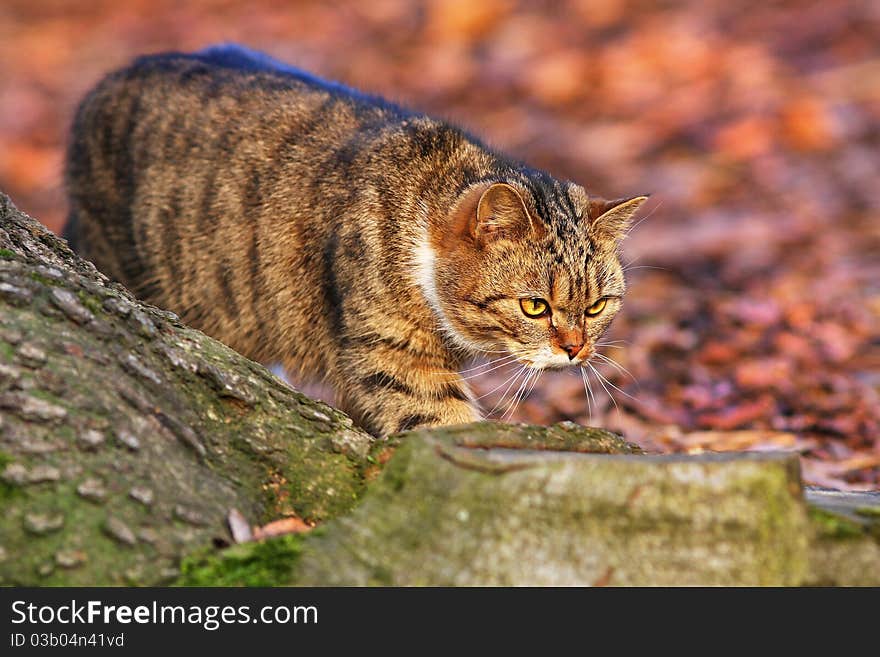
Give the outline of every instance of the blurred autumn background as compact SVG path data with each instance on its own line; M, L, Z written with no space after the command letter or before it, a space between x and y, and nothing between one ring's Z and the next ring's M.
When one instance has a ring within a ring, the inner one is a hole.
M782 449L800 452L807 482L839 488L880 488L880 4L874 0L714 0L679 2L608 0L521 2L502 0L376 0L346 3L137 0L3 0L0 12L0 186L21 208L58 232L66 217L60 170L66 134L76 103L101 75L142 53L237 41L296 65L457 122L521 159L610 197L650 192L653 196L625 247L631 290L603 351L630 373L600 362L606 385L591 376L595 397L589 408L580 376L548 373L510 415L516 420L546 423L567 420L606 426L655 451ZM490 408L498 402L510 373L498 369L471 380Z

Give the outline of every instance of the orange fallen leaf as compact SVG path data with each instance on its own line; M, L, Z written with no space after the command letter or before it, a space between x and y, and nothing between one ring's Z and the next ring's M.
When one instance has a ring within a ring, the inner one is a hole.
M254 540L261 540L267 538L279 536L287 534L309 532L314 528L298 517L289 517L273 521L260 527L255 527L253 531L253 536Z

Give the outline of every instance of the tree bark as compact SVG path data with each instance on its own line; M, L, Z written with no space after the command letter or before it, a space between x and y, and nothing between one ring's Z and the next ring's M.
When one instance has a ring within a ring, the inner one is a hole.
M232 542L226 516L235 508L252 524L291 514L316 523L350 509L361 495L377 454L384 448L342 414L293 390L264 368L197 331L182 325L174 315L144 304L73 254L64 242L15 209L7 197L0 195L0 506L0 584L156 584L174 580L181 557L198 549Z

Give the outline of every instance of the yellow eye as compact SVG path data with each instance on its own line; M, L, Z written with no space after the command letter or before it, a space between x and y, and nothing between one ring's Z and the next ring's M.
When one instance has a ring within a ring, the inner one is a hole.
M520 300L520 305L523 312L527 317L536 318L543 316L549 313L549 305L545 300L538 298L525 298Z
M589 316L595 316L599 314L603 311L607 304L607 299L605 298L600 299L587 309L586 314Z

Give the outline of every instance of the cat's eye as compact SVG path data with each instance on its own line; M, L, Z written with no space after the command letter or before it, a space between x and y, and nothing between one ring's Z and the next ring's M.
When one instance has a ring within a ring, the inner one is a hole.
M548 314L550 309L548 302L543 299L537 298L524 298L520 300L520 304L522 311L527 317L534 318L538 318Z
M591 316L595 316L601 313L605 308L607 304L607 298L601 298L586 310L586 315Z

